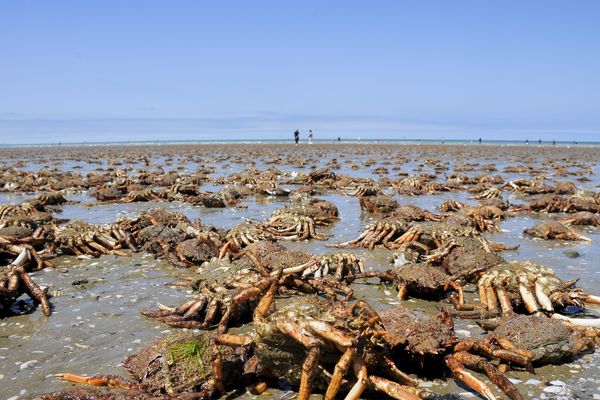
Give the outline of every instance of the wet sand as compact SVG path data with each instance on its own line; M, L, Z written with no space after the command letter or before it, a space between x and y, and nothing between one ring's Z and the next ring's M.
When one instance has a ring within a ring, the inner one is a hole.
M174 306L185 300L191 292L164 285L177 277L191 276L195 271L178 269L143 252L128 258L105 256L90 260L65 255L53 260L56 267L31 274L34 279L57 293L52 299L54 310L51 318L44 317L40 310L0 320L0 398L19 398L50 391L67 389L70 385L54 378L53 374L66 371L87 374L127 374L118 364L127 356L170 328L166 325L140 317L140 308L154 308L157 302ZM480 174L500 175L507 181L542 175L551 180L576 181L579 190L599 191L600 147L568 147L508 146L355 144L299 145L238 145L113 146L9 149L0 149L2 164L30 171L53 170L86 174L98 168L130 169L130 174L141 168L190 173L210 168L212 177L227 176L251 167L262 171L273 167L285 172L309 172L311 168L329 165L337 174L380 179L374 172L377 167L387 168L389 178L422 173L437 174L442 181L445 175L456 171L471 177ZM506 259L531 260L553 268L562 280L580 279L578 286L593 293L600 292L600 230L596 228L578 228L593 242L544 241L522 237L523 228L534 226L537 220L562 218L565 214L545 214L537 213L508 219L502 223L503 233L488 235L493 241L521 245L517 251L502 253ZM66 198L80 203L61 206L60 218L80 219L96 224L113 222L121 216L133 216L145 209L161 207L182 212L192 219L199 217L205 224L228 228L247 218L264 219L287 203L286 199L263 196L250 197L241 201L247 208L210 209L174 202L92 205L96 200L84 190L66 189ZM536 374L508 373L523 394L532 398L600 398L600 353L583 355L569 364L539 368ZM329 192L319 197L336 203L342 220L322 233L332 235L328 242L312 241L284 243L287 247L317 253L330 251L324 245L353 239L375 217L361 212L357 198ZM402 204L414 204L432 211L446 198L476 204L469 193L459 191L419 196L393 196ZM368 299L379 310L397 303L395 288L356 283L355 297ZM377 270L389 269L390 250L352 250L364 258L367 268ZM467 398L475 395L449 378L422 383L435 392L456 392ZM472 320L456 320L457 333L462 337L477 337L483 333ZM16 203L38 194L0 192L0 204ZM438 303L412 299L403 303L434 313ZM557 176L556 164L567 164L566 171L587 171L584 175ZM505 191L504 198L515 204L525 204L528 197ZM504 172L506 167L517 165L528 167L524 173ZM286 391L271 390L260 398L278 398ZM200 185L202 190L217 190L222 186L208 183ZM575 250L582 255L574 259L566 257L565 250ZM470 301L476 296L472 284L466 294ZM23 297L19 307L28 308L30 302ZM139 159L145 155L152 161L149 166ZM246 393L243 398L256 397Z

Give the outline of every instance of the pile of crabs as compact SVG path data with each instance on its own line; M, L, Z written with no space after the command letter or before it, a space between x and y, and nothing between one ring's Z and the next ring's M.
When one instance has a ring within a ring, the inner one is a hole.
M600 193L580 192L571 181L549 182L539 176L505 182L501 176L453 174L407 176L396 179L355 178L334 173L335 164L332 160L328 168L315 168L309 173L292 174L272 168L265 171L249 170L228 176L212 177L215 169L205 168L193 174L161 171L113 169L84 176L74 172L30 173L12 167L1 170L0 185L9 192L45 190L44 194L17 204L0 206L0 316L13 316L20 297L26 294L49 317L53 307L47 288L40 287L29 273L54 267L65 253L79 257L128 256L135 252L149 252L175 266L193 270L192 276L170 284L192 290L192 296L183 303L139 310L143 316L172 327L174 332L159 338L122 362L130 377L110 375L82 376L67 371L59 376L66 381L87 384L40 396L45 399L124 398L216 398L246 389L255 395L285 383L303 400L317 392L328 398L453 399L459 395L432 393L423 382L429 379L449 376L487 399L495 399L499 389L510 399L524 398L509 378L511 370L534 372L541 365L566 363L600 344L600 319L586 317L600 298L577 287L577 281L563 281L553 270L532 261L506 261L501 253L517 249L489 239L491 233L500 232L503 219L530 213L546 216L542 222L523 230L524 239L591 241L573 225L600 226ZM180 202L199 207L244 207L245 198L271 196L287 198L288 203L263 220L246 220L228 229L207 225L160 206L165 202ZM85 190L98 200L87 206L119 202L154 202L157 206L135 216L100 225L60 218L60 208L73 203L67 199L74 190ZM341 242L327 234L332 226L345 223L335 204L321 197L329 193L353 197L370 221L352 240ZM437 302L439 311L435 316L400 305L384 308L356 295L358 285L392 285L400 302L415 297ZM436 211L400 203L394 195L412 196L456 191L468 192L477 205L450 199L439 203ZM456 319L475 319L487 333L478 339L459 338L453 324ZM289 249L288 241L322 240L330 251L317 254ZM392 267L386 270L372 269L360 254L376 250L386 254ZM218 192L201 191L199 187L206 182L224 187ZM148 156L126 162L156 167ZM526 197L526 203L510 204L505 195ZM440 172L445 167L430 159ZM474 292L468 302L464 292ZM382 166L379 175L388 175Z

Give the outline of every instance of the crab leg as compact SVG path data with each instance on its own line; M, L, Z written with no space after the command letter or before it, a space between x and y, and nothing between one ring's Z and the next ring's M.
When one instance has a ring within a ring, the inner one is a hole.
M219 252L218 259L221 260L225 256L231 245L231 241L227 241L221 248Z
M490 286L489 285L486 289L487 307L490 312L494 315L496 315L500 314L500 312L498 300L494 287Z
M559 314L555 313L550 317L552 318L565 321L577 326L586 327L600 328L600 318L573 318L569 317Z
M496 400L496 398L486 384L477 378L465 368L463 364L455 357L458 353L447 357L446 357L445 361L451 371L453 376L457 379L465 384L465 385L481 394L484 397L489 400Z
M207 296L203 296L197 301L182 315L182 319L187 320L191 320L193 319L204 310L208 302Z
M297 267L288 268L288 270L304 267L300 270L303 271L302 276L303 278L315 273L320 267L319 263L315 260L313 260L309 262ZM282 274L286 275L286 269L284 269Z
M573 230L572 229L570 233L571 235L569 236L576 238L574 239L585 241L592 242L592 239L588 237L578 233Z
M274 286L270 280L265 280L255 287L251 287L243 290L239 293L234 296L226 311L220 320L218 328L219 332L223 332L227 329L227 325L233 313L242 302L249 300L259 295L264 291L270 286L272 291Z
M113 241L113 240L103 233L99 232L94 235L94 239L104 246L110 249L114 249L116 247L117 243Z
M396 383L381 377L375 376L369 376L369 383L378 391L382 392L386 394L390 397L394 399L401 400L421 400L421 397L416 394L412 393L409 389L414 389Z
M334 368L334 372L324 397L324 400L333 400L336 396L342 383L343 378L346 373L355 354L355 350L352 348L348 348L340 358L336 364Z
M453 289L458 293L458 305L459 307L464 305L464 294L461 286L459 285L455 282L451 280L445 284L445 290L446 290L451 287Z
M508 339L504 337L497 337L496 341L503 349L515 354L519 355L523 357L528 360L526 364L521 364L528 368L533 374L533 367L530 360L534 359L534 355L530 350L522 349L518 347ZM503 358L505 360L514 362L518 364L520 362L516 360L511 360ZM497 357L502 358L500 355Z
M525 284L527 279L523 277L519 277L519 291L526 307L529 313L533 313L538 312L540 308L534 295L529 288Z
M115 375L96 375L89 377L67 373L60 373L55 376L70 382L81 383L94 386L105 386L113 388L118 388L129 389L140 388L140 385L136 383L128 381L119 376Z
M308 400L311 393L311 381L318 368L318 365L321 354L321 344L319 340L307 332L298 325L292 322L286 321L279 322L278 320L277 326L281 332L288 335L302 345L307 348L308 354L303 364L299 390L298 392L297 399L302 400Z
M480 302L487 310L487 294L486 287L487 285L482 284L478 284L478 289Z
M349 247L354 247L369 234L369 229L365 229L358 238L345 242L337 244L331 245L326 246L328 247L338 248Z
M397 228L392 226L390 231L382 240L383 245L387 247L388 243L394 236L398 231L398 229Z
M51 309L46 294L29 276L24 270L22 266L17 268L16 273L18 274L25 285L32 298L33 298L40 302L43 312L45 316L51 316Z
M375 241L375 242L379 243L389 234L389 230L391 229L389 226L389 224L385 224L384 228L380 234L376 236Z
M493 358L498 358L502 360L507 361L526 367L528 370L533 371L533 367L531 365L532 353L525 350L518 349L509 341L500 339L498 343L502 342L502 349L497 348L490 343L486 342L468 340L464 340L458 343L455 347L455 351L466 352L472 350L480 354Z
M245 254L253 263L258 270L261 275L267 277L269 276L269 272L267 270L260 261L252 252L248 251L243 253Z
M329 341L334 343L339 350L343 351L349 348L353 345L353 339L345 334L341 331L322 321L316 320L307 320L307 325L310 327L311 331L323 338Z
M536 280L535 285L535 294L537 299L539 303L545 311L551 311L549 312L555 311L551 300L544 290L545 288L541 282L542 278Z
M498 386L507 396L513 400L523 400L523 398L515 386L499 371L491 364L481 357L465 352L457 352L452 355L447 357L446 360L452 360L448 364L454 375L455 369L458 366L453 362L457 362L459 368L465 366L468 368L484 372L492 382ZM483 386L481 391L470 385L465 381L462 382L473 388L490 400L495 398L488 387L480 381L479 383Z
M345 264L342 258L338 258L338 263L336 269L334 273L334 279L338 281L341 281L344 275L345 265ZM352 274L352 271L349 271L349 274Z
M367 369L362 359L360 358L354 357L353 364L353 368L357 377L357 381L352 388L348 393L345 398L345 400L358 400L365 389L367 385L368 379Z
M591 304L600 304L600 296L590 295L586 295L583 300L584 300L584 302Z
M45 263L41 258L34 248L30 245L28 244L24 244L23 247L28 250L30 254L30 259L31 257L35 261L37 265L36 270L40 270L44 268Z
M230 346L248 346L252 344L252 338L247 335L243 335L220 333L222 334L215 334L214 339L215 343L218 344Z
M385 367L388 372L397 380L401 382L406 385L416 386L418 382L405 373L399 369L395 363L391 359L384 355L383 360L384 369Z
M509 315L514 313L514 312L510 299L507 294L505 290L504 286L500 286L496 288L496 292L502 313L502 315Z

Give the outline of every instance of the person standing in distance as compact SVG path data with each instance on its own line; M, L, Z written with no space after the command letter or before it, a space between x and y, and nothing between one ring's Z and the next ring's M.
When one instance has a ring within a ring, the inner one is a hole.
M308 140L308 144L313 144L313 134L312 130L309 130Z
M295 146L296 145L298 145L300 137L299 129L298 131L297 129L294 133Z

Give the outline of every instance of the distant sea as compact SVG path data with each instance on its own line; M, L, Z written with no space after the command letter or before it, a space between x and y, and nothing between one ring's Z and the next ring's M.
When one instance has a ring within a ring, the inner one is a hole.
M274 139L256 140L163 140L127 141L112 141L108 142L96 141L72 142L39 143L21 144L6 144L0 143L0 148L43 147L54 147L65 146L69 147L88 146L134 145L158 145L181 144L234 144L238 143L243 144L287 144L294 143L292 139L284 140ZM478 140L452 139L383 139L379 140L373 139L342 138L340 141L328 139L314 140L316 144L340 143L345 144L372 144L383 143L410 144L414 145L423 144L470 145L479 144ZM550 146L554 145L561 146L600 146L600 141L582 141L578 142L570 141L540 141L534 140L529 142L509 140L482 140L481 145L520 146L539 146L537 145ZM308 140L304 139L299 142L305 145Z

